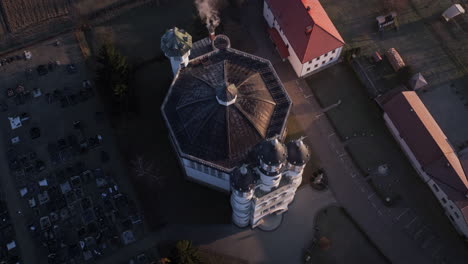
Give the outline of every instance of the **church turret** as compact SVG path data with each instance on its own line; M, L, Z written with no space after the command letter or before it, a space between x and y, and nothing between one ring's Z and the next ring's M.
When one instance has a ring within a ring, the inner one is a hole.
M244 164L238 169L236 169L231 177L231 187L232 191L231 195L232 217L234 224L240 227L245 227L249 225L250 220L252 211L251 206L251 201L253 197L254 189L254 177L251 171L248 166Z
M257 168L257 172L260 176L261 181L260 190L268 192L273 188L278 186L281 180L282 170L287 156L286 149L283 143L277 137L273 137L262 142L259 147L258 152L259 167Z
M161 49L164 53L166 57L170 58L171 65L174 75L175 75L181 66L187 66L189 61L190 51L192 47L192 37L185 30L175 27L170 29L162 36L161 41Z
M287 158L288 163L287 164L287 171L285 172L285 176L291 179L294 185L297 187L299 186L302 180L302 175L307 162L309 161L310 157L308 146L304 143L303 138L299 138L299 139L288 142L286 146L287 146L288 157Z

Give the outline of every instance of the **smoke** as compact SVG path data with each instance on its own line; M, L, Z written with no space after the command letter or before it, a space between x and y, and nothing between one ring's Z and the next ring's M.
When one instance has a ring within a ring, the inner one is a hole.
M195 0L195 4L197 8L200 17L203 22L207 25L208 29L213 30L220 24L219 10L225 5L225 1L221 0Z

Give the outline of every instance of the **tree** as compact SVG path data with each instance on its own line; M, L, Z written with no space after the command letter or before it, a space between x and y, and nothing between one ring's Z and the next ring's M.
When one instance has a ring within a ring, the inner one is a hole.
M163 175L160 172L159 168L155 168L153 162L149 162L145 160L145 158L141 156L137 156L136 159L131 162L134 171L137 178L148 180L150 181L156 185L156 187L161 187L162 184L164 179Z
M97 57L97 61L100 65L97 71L97 82L102 89L104 89L103 92L108 94L111 93L115 96L121 101L128 93L128 88L130 77L130 67L127 61L127 58L120 53L112 44L106 43L101 48Z
M162 258L158 260L157 264L167 264L171 263L171 260L167 258Z
M192 246L192 242L187 240L182 240L177 242L174 249L173 248L172 257L172 261L177 264L202 264L201 259L197 248Z

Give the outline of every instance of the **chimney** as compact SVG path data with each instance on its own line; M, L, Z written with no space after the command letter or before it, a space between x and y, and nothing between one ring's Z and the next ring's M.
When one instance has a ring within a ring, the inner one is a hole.
M209 37L212 42L215 39L216 35L215 30L215 26L213 25L213 21L211 20L209 20L207 26L208 31L209 33Z
M310 11L311 7L309 6L307 6L306 9L308 11Z
M213 31L209 31L209 37L212 42L215 38L216 36L214 29Z

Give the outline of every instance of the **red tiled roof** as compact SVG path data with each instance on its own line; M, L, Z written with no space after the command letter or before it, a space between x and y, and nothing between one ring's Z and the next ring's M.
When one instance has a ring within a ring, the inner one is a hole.
M437 182L451 200L456 202L465 204L468 200L465 196L468 190L468 181L464 171L460 160L447 140L445 135L416 93L412 91L405 91L397 95L383 105L383 108L399 132L401 138L403 138L424 170L431 178Z
M282 59L289 57L289 52L288 48L284 42L276 28L269 28L268 31L270 37L275 44L280 55Z
M344 45L344 41L321 5L318 0L265 0L270 8L273 14L299 59L303 63L307 62L321 55L340 47ZM311 29L310 33L306 34L307 26ZM306 7L311 7L308 12Z

